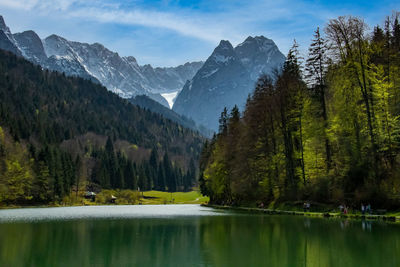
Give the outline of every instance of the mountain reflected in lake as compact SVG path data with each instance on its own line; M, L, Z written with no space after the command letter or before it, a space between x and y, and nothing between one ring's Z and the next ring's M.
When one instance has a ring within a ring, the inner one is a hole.
M76 217L68 219L52 218L49 214L55 209L27 209L0 211L0 217L3 221L0 225L0 258L1 266L399 266L400 260L397 254L400 249L400 225L377 222L333 220L291 216L273 216L215 211L195 205L169 206L159 206L133 206L119 207L93 207L97 213L110 214L110 216L94 217L84 216L80 219ZM45 220L25 221L21 218L15 219L15 212L38 214L45 216ZM56 208L57 214L68 214L70 208ZM6 220L10 213L14 212L13 222ZM119 211L110 212L110 208L115 208ZM150 208L152 216L147 213ZM88 207L82 207L82 212Z

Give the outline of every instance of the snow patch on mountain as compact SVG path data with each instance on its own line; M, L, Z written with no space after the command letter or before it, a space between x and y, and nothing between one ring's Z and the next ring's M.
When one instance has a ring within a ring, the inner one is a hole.
M175 91L175 92L168 93L164 93L160 95L165 98L167 101L169 105L170 109L172 109L173 105L179 91Z
M217 68L210 71L210 72L203 75L202 77L205 78L209 77L216 73L219 69L220 68Z
M226 56L217 54L213 56L214 60L218 63L227 63L228 61L233 59L233 57L231 56Z

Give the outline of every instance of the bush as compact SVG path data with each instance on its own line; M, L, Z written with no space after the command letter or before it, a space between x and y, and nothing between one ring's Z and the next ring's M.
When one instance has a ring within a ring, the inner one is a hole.
M138 201L139 197L139 193L137 191L129 190L121 190L123 191L118 191L116 196L117 198L116 203L119 204L134 204Z
M96 203L101 204L110 204L111 202L111 197L112 195L116 196L116 194L117 194L115 190L110 190L106 189L104 190L103 190L99 193L96 196Z
M111 204L112 196L116 196L115 204L135 204L139 199L139 194L137 191L129 190L111 190L105 189L96 195L96 203L99 204Z

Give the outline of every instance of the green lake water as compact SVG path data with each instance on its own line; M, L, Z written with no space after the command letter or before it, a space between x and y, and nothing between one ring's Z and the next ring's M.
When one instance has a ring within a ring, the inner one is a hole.
M366 221L312 218L297 216L283 216L257 215L215 210L195 205L150 205L148 206L109 206L0 210L0 266L174 266L339 266L400 266L400 225Z

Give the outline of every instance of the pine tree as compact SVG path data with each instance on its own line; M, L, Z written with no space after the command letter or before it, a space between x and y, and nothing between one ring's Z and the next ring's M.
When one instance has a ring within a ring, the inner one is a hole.
M224 107L224 109L221 113L219 120L219 134L224 135L226 134L227 128L227 124L228 112L226 107Z
M105 151L106 151L108 155L114 154L114 146L112 140L110 136L108 136L105 147Z
M39 161L38 163L37 161L37 172L36 177L34 180L32 188L32 194L35 201L41 203L45 203L49 201L50 199L50 191L49 184L50 176L50 172L47 165L43 161Z
M136 190L137 188L137 184L136 177L132 163L128 161L128 162L125 168L124 175L124 183L126 188L129 189Z
M306 70L310 88L313 96L316 98L320 105L322 112L322 116L324 123L324 132L326 160L326 168L327 172L331 169L331 146L326 132L328 127L328 120L326 102L326 92L327 88L326 83L326 76L328 69L329 59L327 56L327 44L320 34L319 27L318 27L314 34L314 38L311 43L309 49L309 53L308 58L306 62Z
M301 122L301 117L303 106L302 99L303 91L303 84L301 76L301 69L299 63L298 50L298 46L295 41L289 52L283 67L282 73L278 78L276 86L278 92L280 116L280 126L283 137L285 161L286 177L287 188L289 189L289 194L296 194L298 178L296 170L300 163L302 171L303 180L305 180L304 168L303 149ZM302 151L300 160L297 159L296 150Z
M158 173L158 163L157 165L158 160L158 156L157 149L155 148L153 148L150 156L148 166L149 164L149 174L152 181L154 187L157 188L159 187L158 182L157 171Z
M164 166L163 162L160 162L158 166L157 178L158 178L157 186L156 188L161 191L165 191L166 189L166 178Z

